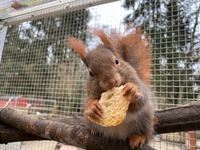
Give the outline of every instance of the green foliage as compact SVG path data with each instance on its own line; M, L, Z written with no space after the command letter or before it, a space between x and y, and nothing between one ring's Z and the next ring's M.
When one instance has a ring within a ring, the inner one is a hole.
M183 2L182 0L166 0L168 1L160 0L125 0L124 7L128 9L132 9L133 13L126 16L125 20L124 18L125 23L133 24L135 26L142 26L145 31L149 34L152 40L153 46L153 65L152 69L153 73L153 80L155 87L156 95L166 98L168 103L181 103L182 100L195 99L199 92L199 88L198 90L193 87L200 86L199 82L198 82L200 75L199 71L195 72L194 66L199 64L200 57L199 48L200 37L197 31L199 23L200 4L194 1L187 1Z

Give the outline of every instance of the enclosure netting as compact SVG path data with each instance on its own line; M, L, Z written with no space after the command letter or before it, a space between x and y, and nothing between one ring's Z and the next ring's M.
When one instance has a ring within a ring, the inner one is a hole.
M73 50L66 47L65 40L67 36L74 36L83 40L87 44L89 48L93 48L97 42L91 36L88 31L92 28L100 28L106 31L110 29L116 29L122 33L131 27L134 28L140 26L150 38L152 43L152 99L155 105L155 109L163 109L173 107L190 103L190 102L200 100L200 4L199 0L125 0L117 1L93 0L19 0L17 4L11 0L2 0L0 4L3 8L0 8L0 81L0 107L2 107L9 98L14 99L9 106L39 116L49 116L58 117L83 114L85 95L85 81L88 75L88 72L84 64ZM193 150L200 146L200 134L196 131L194 132L186 132L157 135L151 144L154 148L162 150L183 150L188 149ZM7 145L1 144L0 150L8 149L12 150L19 149L54 149L56 142L43 142L36 142L31 148L31 143L25 142L12 143Z

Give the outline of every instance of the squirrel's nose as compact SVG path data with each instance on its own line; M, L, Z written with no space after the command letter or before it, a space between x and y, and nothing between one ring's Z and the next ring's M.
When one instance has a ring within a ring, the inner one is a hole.
M118 83L117 80L113 79L112 79L107 83L107 87L110 89L119 85L116 84Z
M119 74L115 74L115 76L109 80L108 81L106 84L108 84L105 86L109 89L110 89L114 87L120 86L121 84L121 78Z

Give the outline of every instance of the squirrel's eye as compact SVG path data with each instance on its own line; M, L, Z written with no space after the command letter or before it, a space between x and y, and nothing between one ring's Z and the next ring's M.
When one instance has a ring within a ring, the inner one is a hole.
M118 59L115 59L115 63L118 64L120 63Z
M90 76L93 77L94 77L93 73L90 71L89 72Z

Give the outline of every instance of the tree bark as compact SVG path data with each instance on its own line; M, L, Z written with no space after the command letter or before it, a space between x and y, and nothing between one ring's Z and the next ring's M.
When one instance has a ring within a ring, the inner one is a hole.
M174 132L188 131L195 130L199 130L200 128L200 101L195 101L197 102L193 102L187 105L177 107L163 110L159 111L156 111L155 114L156 121L155 128L156 133L159 134Z
M67 144L76 146L90 150L105 150L103 149L112 150L122 149L125 150L130 150L128 145L128 141L124 141L114 140L104 138L99 135L94 136L90 134L89 130L85 126L84 121L84 117L67 117L60 119L56 119L54 118L50 119L46 119L40 118L23 113L12 109L7 108L0 110L0 124L6 124L0 126L0 143L5 143L17 141L50 139ZM164 133L195 130L200 130L200 102L196 102L189 105L168 109L155 112L155 130L156 134L160 134ZM147 143L142 147L138 148L138 150L154 150ZM10 135L15 135L14 137Z
M45 140L46 139L33 135L22 132L21 131L9 126L4 125L0 123L0 144L6 144L10 142L23 141L41 140Z

